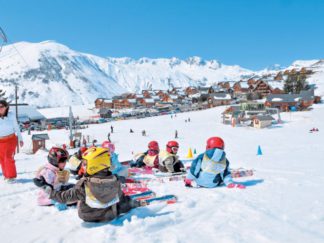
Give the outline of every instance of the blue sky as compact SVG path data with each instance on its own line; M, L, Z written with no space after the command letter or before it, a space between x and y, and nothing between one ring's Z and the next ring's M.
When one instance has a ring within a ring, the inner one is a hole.
M128 56L134 58L147 57L154 58L163 57L167 58L175 56L184 59L190 56L200 56L205 59L216 59L228 65L236 64L251 69L260 69L276 63L286 66L296 59L316 59L323 58L324 30L324 1L308 0L235 0L114 0L51 0L30 0L26 1L10 0L0 0L0 25L5 31L11 42L23 41L38 42L46 40L53 40L66 45L75 50L94 54L103 57L107 56L118 57Z

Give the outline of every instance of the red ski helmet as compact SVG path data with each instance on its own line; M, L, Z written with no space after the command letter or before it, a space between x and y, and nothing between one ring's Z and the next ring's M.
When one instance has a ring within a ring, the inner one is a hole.
M104 141L101 146L102 148L106 148L110 150L109 151L110 153L114 153L115 149L115 145L112 143L108 141Z
M58 147L52 147L49 152L48 157L48 162L57 168L59 163L65 163L69 156L69 153L65 149Z
M148 143L148 148L151 150L159 150L159 146L157 141L152 141Z
M173 140L174 141L169 141L166 146L166 148L167 152L176 154L178 150L179 146L179 143L178 142Z
M207 140L206 149L211 149L215 148L224 149L225 145L223 139L219 137L212 137Z
M80 147L79 151L78 149L78 154L77 154L79 158L82 158L83 153L88 149L85 147Z

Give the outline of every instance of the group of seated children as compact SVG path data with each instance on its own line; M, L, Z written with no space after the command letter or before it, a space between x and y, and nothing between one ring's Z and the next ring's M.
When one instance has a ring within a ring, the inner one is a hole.
M160 151L158 141L152 141L148 143L148 149L146 152L135 155L135 160L129 165L132 167L140 167L153 168L157 169L162 172L176 173L179 172L186 172L183 163L179 160L179 156L177 154L179 147L179 143L176 141L169 141L166 145L166 149Z
M67 150L63 148L54 147L49 151L47 164L39 169L34 180L35 185L41 188L38 198L38 204L43 206L48 205L54 205L59 209L65 209L67 204L78 204L78 214L81 219L88 222L98 222L109 221L115 218L120 214L125 213L133 208L141 206L141 202L132 199L128 196L124 195L121 189L122 182L120 178L127 177L127 168L118 161L118 156L115 152L115 146L111 142L105 141L101 147L80 148L80 150L69 158ZM231 176L229 169L229 162L224 151L224 141L218 137L212 137L207 140L206 151L198 156L192 163L185 180L185 185L189 187L193 186L194 181L198 186L205 187L216 187L223 183L229 188L237 187L243 189L244 185L233 182ZM165 151L160 151L157 141L151 141L148 145L148 151L138 155L136 160L130 165L136 167L146 167L155 168L165 172L180 172L185 170L183 165L177 155L179 144L175 141L168 141ZM71 173L77 175L79 180L75 185L68 184L69 176L69 172L64 169L68 158Z

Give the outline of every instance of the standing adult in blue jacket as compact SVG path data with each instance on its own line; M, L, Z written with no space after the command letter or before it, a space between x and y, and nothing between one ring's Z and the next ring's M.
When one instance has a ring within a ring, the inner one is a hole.
M193 160L192 164L185 180L185 185L191 188L193 180L198 186L210 188L218 186L224 183L228 188L236 187L242 189L246 188L244 185L233 182L229 168L229 162L226 156L224 149L225 145L223 139L219 137L212 137L207 140L206 151L198 156L195 160Z

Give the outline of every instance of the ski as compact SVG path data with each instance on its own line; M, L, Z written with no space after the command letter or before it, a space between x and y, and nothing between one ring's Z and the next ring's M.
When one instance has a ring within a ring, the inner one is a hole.
M178 200L178 198L174 195L163 195L165 196L151 198L149 199L141 200L142 207L143 206L145 206L157 203L161 203L172 204L176 203Z
M147 200L153 198L155 198L156 194L153 191L149 190L141 193L133 194L129 195L129 197L133 200Z

